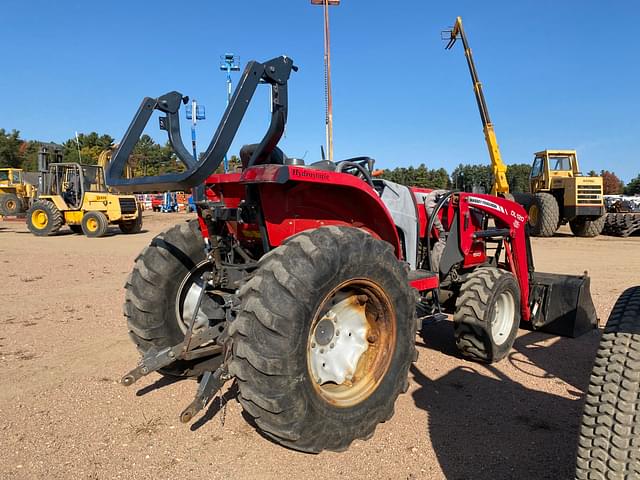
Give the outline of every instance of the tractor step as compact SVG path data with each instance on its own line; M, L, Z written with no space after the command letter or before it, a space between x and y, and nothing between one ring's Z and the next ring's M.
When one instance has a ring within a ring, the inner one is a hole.
M427 270L417 269L418 270L413 270L408 273L409 284L414 288L420 292L421 292L438 288L439 284L439 277L435 272Z

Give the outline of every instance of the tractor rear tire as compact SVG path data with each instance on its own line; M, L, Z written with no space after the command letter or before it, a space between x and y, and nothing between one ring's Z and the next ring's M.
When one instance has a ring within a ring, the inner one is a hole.
M59 230L63 224L63 217L61 212L52 202L44 200L37 200L32 205L27 212L26 221L29 231L37 236L47 236L55 234Z
M143 355L151 349L159 350L182 342L190 319L182 320L182 314L186 295L194 281L208 264L205 257L205 246L196 219L172 227L157 235L136 259L134 267L125 284L125 292L124 315L128 325L130 337ZM163 374L173 376L190 376L197 375L192 368L199 362L193 361L178 361L160 370Z
M529 223L530 229L530 235L538 237L550 237L554 235L558 228L560 221L559 206L554 196L548 193L540 192L535 194L528 208Z
M499 361L509 353L516 337L520 321L520 290L515 278L510 272L493 267L481 267L470 273L463 284L456 302L456 309L453 317L456 346L462 355L474 360L490 363Z
M97 211L89 211L91 212L86 212L82 218L81 227L83 232L87 237L96 238L104 236L107 232L109 223L107 216L103 212Z
M23 205L21 200L16 195L12 193L0 195L0 212L4 215L17 215L23 211Z
M604 227L606 219L606 214L594 220L586 220L582 217L578 217L569 221L571 231L575 236L591 238L600 235Z
M640 285L628 289L619 297L610 315L602 336L595 360L587 393L578 444L576 475L577 479L640 478Z
M230 371L238 380L241 404L263 433L275 441L292 449L314 453L324 450L343 451L357 438L369 439L378 424L392 418L396 397L408 389L408 369L415 356L415 291L409 286L406 268L396 257L390 244L377 239L357 228L330 226L305 231L286 240L282 245L263 256L255 273L239 292L241 303L238 315L229 325L233 348ZM353 348L358 345L366 350L356 352ZM357 320L347 328L348 318Z

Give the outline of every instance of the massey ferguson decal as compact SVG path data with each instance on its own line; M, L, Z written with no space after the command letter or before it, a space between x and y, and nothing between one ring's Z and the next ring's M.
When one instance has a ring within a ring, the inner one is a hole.
M485 199L471 196L468 197L469 203L473 204L482 205L489 208L502 212L505 214L508 212L501 206L495 203Z

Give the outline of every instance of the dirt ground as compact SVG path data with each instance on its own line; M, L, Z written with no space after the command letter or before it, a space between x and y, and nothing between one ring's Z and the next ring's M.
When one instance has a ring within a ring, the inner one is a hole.
M153 373L127 389L117 382L139 360L122 317L123 285L138 252L161 230L188 217L184 214L145 214L145 232L133 236L115 234L98 240L68 233L49 238L34 237L20 222L0 222L0 283L3 292L0 325L0 479L57 479L236 478L464 479L541 478L571 478L583 398L600 332L595 331L576 339L557 338L545 334L521 331L512 354L497 365L485 366L463 360L456 353L451 326L447 321L428 328L423 338L417 338L420 356L410 373L410 390L397 400L395 417L378 427L371 441L356 441L347 452L310 455L287 450L262 437L244 418L232 391L227 392L226 415L215 400L203 417L186 427L178 421L179 412L191 401L196 385L193 381L170 382ZM537 270L578 274L587 269L592 277L592 294L602 324L623 289L640 282L640 237L580 239L563 232L553 238L532 240Z

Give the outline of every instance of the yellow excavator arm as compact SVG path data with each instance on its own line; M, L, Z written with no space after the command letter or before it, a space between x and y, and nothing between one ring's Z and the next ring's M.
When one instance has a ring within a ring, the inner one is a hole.
M489 115L483 92L482 85L478 77L473 58L462 23L461 17L457 17L456 21L452 29L447 31L448 37L445 38L448 42L445 48L451 49L459 37L464 47L464 51L472 80L475 95L482 122L485 139L489 152L494 179L494 183L492 187L492 194L503 196L509 193L509 187L506 176L507 167L502 160L494 128Z

